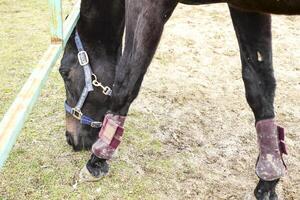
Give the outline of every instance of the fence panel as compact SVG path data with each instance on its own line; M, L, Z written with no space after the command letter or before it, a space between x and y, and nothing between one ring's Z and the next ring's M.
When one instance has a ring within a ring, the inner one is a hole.
M51 44L39 62L37 68L35 68L10 107L4 116L0 124L0 169L2 168L22 128L26 119L36 102L53 66L54 66L61 54L63 47L70 36L79 18L80 8L80 1L77 2L73 8L66 21L63 24L62 17L62 6L61 0L49 0L49 6L51 14L50 31L51 29Z

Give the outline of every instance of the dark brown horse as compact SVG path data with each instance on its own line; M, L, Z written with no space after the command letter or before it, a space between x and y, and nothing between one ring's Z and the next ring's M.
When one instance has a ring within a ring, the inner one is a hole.
M165 25L178 3L195 5L224 2L228 4L239 45L242 64L242 74L245 86L247 102L254 113L260 151L256 167L256 173L260 179L255 192L256 199L277 199L275 188L279 180L284 175L285 165L282 159L282 155L285 151L283 129L275 124L274 101L276 83L273 72L272 55L271 16L267 13L284 14L300 14L300 0L164 0L82 0L80 20L77 25L77 29L69 40L61 64L60 71L65 83L67 98L66 103L67 141L75 150L88 149L92 147L93 154L87 164L81 172L81 179L97 179L107 174L109 166L106 161L110 158L120 143L124 129L123 127L130 105L137 96L144 76L157 48ZM125 46L122 54L122 40L125 25L126 27Z

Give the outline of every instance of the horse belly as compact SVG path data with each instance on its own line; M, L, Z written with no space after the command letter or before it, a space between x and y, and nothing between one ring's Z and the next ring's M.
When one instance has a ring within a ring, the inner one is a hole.
M206 4L217 3L226 2L226 0L178 0L178 2L189 5L197 5Z
M285 14L289 15L300 14L300 0L227 0L227 4L228 3L236 7L252 11L264 12L268 13L279 14Z

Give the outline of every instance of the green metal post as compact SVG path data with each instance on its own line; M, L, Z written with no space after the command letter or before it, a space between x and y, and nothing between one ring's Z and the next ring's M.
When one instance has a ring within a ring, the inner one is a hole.
M73 7L73 9L71 13L68 16L64 24L63 25L63 45L65 46L68 40L76 25L78 20L79 20L80 14L80 8L81 0L78 0Z
M41 90L47 79L52 68L60 57L61 53L63 50L63 46L70 36L79 19L80 5L80 0L76 4L64 24L62 23L61 6L61 0L49 0L52 15L51 24L51 44L39 62L38 66L34 70L15 99L13 103L5 114L0 124L0 169L4 164L17 138L21 131L25 121L31 110L38 98ZM65 35L62 34L64 30Z
M48 0L49 4L50 12L50 23L51 39L51 43L54 44L62 44L63 42L63 27L62 8L62 4L61 0Z

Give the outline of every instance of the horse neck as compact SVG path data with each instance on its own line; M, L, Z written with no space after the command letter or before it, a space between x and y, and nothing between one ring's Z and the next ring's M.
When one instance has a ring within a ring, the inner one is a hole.
M80 17L77 25L77 29L82 39L88 43L91 48L104 48L107 52L119 54L122 47L122 40L124 29L124 14L125 16L124 0L82 0L81 4Z

